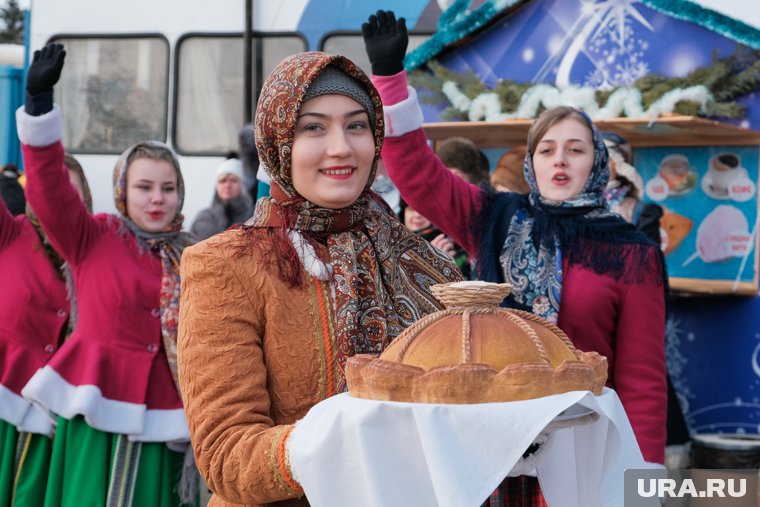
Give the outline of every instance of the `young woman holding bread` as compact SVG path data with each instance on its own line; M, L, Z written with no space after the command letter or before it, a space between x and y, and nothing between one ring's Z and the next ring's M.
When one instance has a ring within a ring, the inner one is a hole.
M209 505L309 505L299 484L293 479L287 456L287 441L294 424L321 400L346 390L344 368L347 357L360 353L379 354L404 329L423 316L441 308L428 287L462 279L454 261L405 228L372 190L383 140L384 124L380 98L368 77L347 58L312 51L283 59L265 82L257 105L255 138L262 164L271 178L271 197L258 200L253 218L240 228L228 230L186 250L183 258L179 350L180 380L198 466L214 495Z

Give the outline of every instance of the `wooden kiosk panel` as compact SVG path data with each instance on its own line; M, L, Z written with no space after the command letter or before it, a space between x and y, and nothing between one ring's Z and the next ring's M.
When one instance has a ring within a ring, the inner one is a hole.
M661 231L663 248L673 290L693 293L758 295L758 178L760 174L760 132L698 117L682 116L665 116L655 121L623 118L595 122L600 129L615 131L627 139L634 148L635 165L644 182L644 200L657 203L664 208ZM427 135L433 144L453 136L462 136L471 139L481 148L506 148L525 143L532 120L512 120L503 122L448 122L423 125Z

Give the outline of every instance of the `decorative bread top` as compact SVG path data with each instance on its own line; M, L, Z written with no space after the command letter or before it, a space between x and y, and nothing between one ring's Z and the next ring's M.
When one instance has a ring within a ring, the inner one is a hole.
M576 390L588 390L600 395L607 378L607 360L596 352L580 352L557 326L528 312L502 308L498 305L509 293L511 285L472 281L432 286L433 293L447 308L426 316L408 328L377 358L366 355L357 355L347 360L346 375L350 395L362 398L395 401L438 403L479 403L524 400Z

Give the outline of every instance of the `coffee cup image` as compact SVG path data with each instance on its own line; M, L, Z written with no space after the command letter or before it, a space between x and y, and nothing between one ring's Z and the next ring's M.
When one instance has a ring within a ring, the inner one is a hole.
M734 153L726 152L717 154L710 158L708 172L706 176L708 189L714 196L719 197L728 196L730 184L745 173L741 167L741 160L739 156Z
M662 159L659 166L659 176L666 182L670 195L679 195L688 192L696 186L697 177L690 164L689 160L685 155L679 154L670 154Z

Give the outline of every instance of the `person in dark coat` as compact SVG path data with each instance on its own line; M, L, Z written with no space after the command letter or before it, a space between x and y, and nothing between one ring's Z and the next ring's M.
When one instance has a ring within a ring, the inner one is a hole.
M199 213L191 227L191 232L197 236L199 240L206 239L229 228L233 225L243 223L253 215L253 201L248 192L243 192L243 166L241 160L235 158L231 158L224 161L216 170L216 191L210 207L203 210Z

